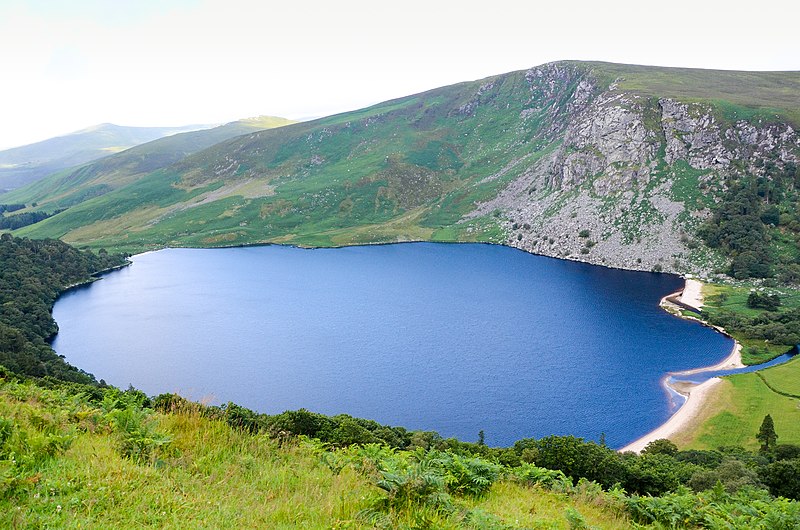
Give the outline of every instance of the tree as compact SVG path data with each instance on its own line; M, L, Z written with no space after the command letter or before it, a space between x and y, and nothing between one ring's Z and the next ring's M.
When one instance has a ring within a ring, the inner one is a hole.
M770 311L775 311L780 307L781 303L779 296L774 294L772 295L760 294L756 291L751 291L747 300L747 305L749 308L760 309L764 309Z
M767 453L772 452L777 444L777 435L774 428L774 421L768 413L764 418L758 433L756 436L757 440L761 443L760 451L763 453Z
M780 219L780 211L776 206L772 205L765 209L761 214L760 218L763 223L775 226L779 225Z
M791 499L800 500L800 459L783 460L772 463L759 469L759 474L762 481L769 489L772 494L776 496L782 496Z
M671 456L675 456L678 452L678 447L674 443L667 439L657 439L648 443L646 447L642 450L642 454L665 454Z
M717 483L721 483L728 493L734 493L745 486L757 487L761 486L758 473L754 468L735 458L730 458L724 462L715 469L699 469L692 476L688 483L689 487L697 492L708 490L712 489Z

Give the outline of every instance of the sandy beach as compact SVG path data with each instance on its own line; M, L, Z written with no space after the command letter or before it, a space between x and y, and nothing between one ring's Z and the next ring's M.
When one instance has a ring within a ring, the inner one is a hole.
M685 281L685 286L680 297L680 301L685 304L699 309L703 307L702 282L688 277Z
M664 386L686 397L685 401L675 413L662 425L619 450L623 452L627 451L640 452L649 443L657 439L668 438L686 428L701 411L706 397L711 390L723 380L719 378L712 378L700 384L695 385L684 382L674 385L670 384L671 375L689 375L704 372L745 367L741 359L741 345L736 341L730 354L719 363L712 366L703 367L667 374L661 382ZM698 309L703 306L702 289L702 283L693 279L687 279L685 287L679 298L682 303ZM675 293L662 299L662 305L669 304L667 298L674 297L679 293ZM724 333L724 330L717 330Z
M713 387L722 382L721 378L712 378L698 385L693 385L691 389L685 391L687 398L684 404L679 408L677 412L670 417L668 421L646 435L620 449L621 452L630 451L638 453L646 447L651 441L666 438L666 439L685 428L690 421L701 411L704 399L707 394Z

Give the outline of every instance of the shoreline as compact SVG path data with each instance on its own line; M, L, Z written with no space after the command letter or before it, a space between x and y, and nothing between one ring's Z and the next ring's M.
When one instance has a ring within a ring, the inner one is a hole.
M639 453L651 442L658 439L666 439L685 429L701 412L708 393L723 380L718 377L713 377L700 384L694 384L681 381L676 384L672 382L674 375L691 375L699 373L744 367L741 356L742 345L725 332L725 330L714 326L708 326L734 340L734 345L729 355L717 364L708 366L667 373L662 380L662 386L670 393L675 393L685 397L684 401L677 410L661 425L618 450L620 452L631 452ZM661 298L660 306L677 317L705 323L695 318L683 316L680 312L680 307L673 303L672 300L680 300L681 304L689 306L699 311L703 304L701 288L703 283L687 277L684 289Z
M710 389L723 380L716 377L699 384L680 381L675 385L671 383L672 375L690 375L708 371L746 367L741 361L741 345L723 329L717 326L713 326L697 318L680 314L682 306L700 313L703 305L702 289L703 283L690 277L684 277L684 287L661 298L659 306L672 315L687 320L692 320L712 329L734 340L734 346L728 356L718 363L714 365L667 373L660 382L669 395L681 395L685 400L672 415L663 423L650 432L617 450L619 452L633 451L638 453L649 443L654 440L671 436L685 428L701 411L704 398ZM277 243L272 241L214 246L172 246L168 245L147 249L137 254L128 255L126 263L97 272L87 281L68 286L58 297L72 290L93 283L104 273L127 267L133 263L132 258L169 249L208 249L243 248L265 246L274 246L294 248L306 250L331 249L364 246L383 246L414 243L453 244L474 244L504 247L540 257L618 270L653 274L653 272L640 269L622 267L589 261L573 257L559 257L533 253L528 250L503 243L484 241L436 241L411 239L403 241L387 241L321 246L292 243ZM674 272L660 272L656 274L676 275Z

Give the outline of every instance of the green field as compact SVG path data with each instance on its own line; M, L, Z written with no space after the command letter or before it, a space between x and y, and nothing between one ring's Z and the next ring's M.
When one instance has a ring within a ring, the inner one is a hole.
M726 377L724 382L710 395L708 404L704 406L706 412L701 422L674 439L682 448L713 449L728 445L737 445L756 451L759 445L755 437L765 416L770 413L774 421L779 443L800 444L800 399L785 396L772 391L759 376L760 375L774 387L786 392L796 391L800 386L800 358L795 358L790 362L755 373L742 374Z
M753 286L736 286L709 283L703 285L704 305L703 309L708 320L713 323L718 315L727 312L746 319L756 318L766 312L762 309L749 308L746 302ZM743 326L739 327L726 327L726 331L743 345L742 357L745 364L758 364L769 360L790 350L795 345L771 342L767 339L752 336L754 332L765 331L752 326ZM774 313L781 315L800 308L800 291L786 287L781 288L770 288L768 292L776 294L780 297L781 305Z
M791 361L779 366L768 369L760 373L761 377L769 386L773 391L800 399L800 358L796 358ZM800 407L800 400L797 405Z

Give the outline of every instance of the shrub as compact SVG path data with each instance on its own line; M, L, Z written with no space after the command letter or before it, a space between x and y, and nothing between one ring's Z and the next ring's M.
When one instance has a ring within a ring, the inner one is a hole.
M498 478L500 471L500 466L482 459L466 457L449 453L445 453L433 460L443 471L448 492L457 495L466 495L477 497L484 495Z
M529 486L538 485L550 489L555 489L558 491L568 491L572 486L572 481L561 470L552 470L525 463L512 470L512 476L517 480Z
M773 495L780 496L790 499L800 500L800 459L794 459L792 460L781 460L770 464L759 469L759 475L762 481Z
M120 453L124 456L140 462L148 460L155 456L156 450L167 445L171 442L171 436L157 431L149 410L133 406L129 406L123 409L116 409L107 414L119 439Z
M642 454L665 454L671 456L678 454L678 448L674 443L667 439L659 439L651 441L642 451Z
M699 492L711 489L720 483L728 493L734 493L746 486L761 487L762 485L757 472L739 460L733 459L728 459L715 469L703 469L696 471L688 482L688 486L695 491Z
M536 443L537 453L535 461L537 465L550 469L560 470L574 481L583 478L597 482L609 488L617 483L625 484L628 477L628 472L621 456L615 450L572 436L550 436L539 439Z
M451 501L445 490L445 480L438 468L429 461L425 460L411 463L400 459L394 459L384 462L385 469L380 472L381 478L375 483L378 487L386 492L385 503L387 508L395 509L402 508L407 508L413 505L427 505L438 508L448 507Z

